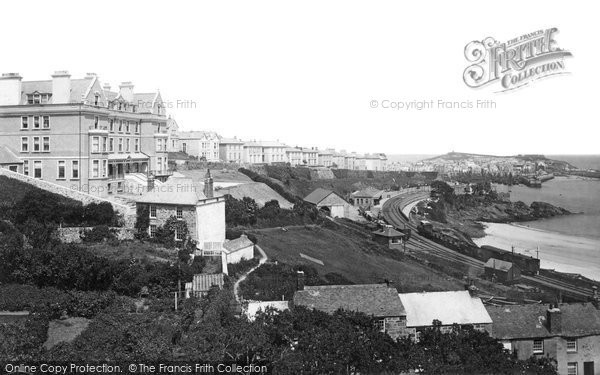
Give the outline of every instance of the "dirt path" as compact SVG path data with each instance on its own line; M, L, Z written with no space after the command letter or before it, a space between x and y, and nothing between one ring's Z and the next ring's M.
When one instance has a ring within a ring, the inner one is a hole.
M255 271L258 268L267 261L268 257L264 251L257 245L255 245L257 250L260 252L261 256L260 260L258 265L252 268L242 275L234 284L233 289L235 297L237 302L241 302L242 298L239 294L239 287L242 281L243 282L248 276L248 275Z

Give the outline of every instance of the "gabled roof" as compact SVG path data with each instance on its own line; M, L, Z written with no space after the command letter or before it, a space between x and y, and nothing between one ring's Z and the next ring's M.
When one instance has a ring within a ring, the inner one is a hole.
M600 335L600 311L591 303L578 303L568 304L558 304L561 313L562 327L560 333L551 333L548 329L546 318L548 306L537 304L502 306L486 306L487 310L493 321L493 337L500 339L527 339L559 336L566 337L580 337L592 335Z
M273 148L285 148L289 147L285 144L278 141L249 141L251 142L246 142L245 141L244 146L249 147L254 147Z
M133 93L133 104L138 107L138 113L153 113L153 109L156 103L161 101L160 98L160 93L156 92L157 93Z
M382 196L383 192L384 191L369 187L362 190L352 193L352 196L355 197L378 198Z
M234 138L221 138L220 140L220 144L244 144L244 141Z
M377 317L396 317L406 315L405 310L395 288L391 288L384 284L365 284L361 285L341 285L319 286L306 286L304 290L298 291L294 294L293 304L332 313L340 309L360 312Z
M171 177L164 183L155 187L154 189L146 193L136 200L137 202L144 203L164 204L183 205L196 205L199 200L207 199L203 192L201 185L195 184L192 179L184 178L175 178Z
M1 146L0 149L0 164L21 164L24 162L17 156L16 152L9 147L7 146Z
M494 258L490 258L485 264L484 268L490 268L506 272L510 270L513 266L514 265L510 262L505 261Z
M215 132L209 131L188 131L186 132L180 132L179 135L180 139L199 139L214 140L218 140L220 139L219 135Z
M468 291L449 291L445 292L403 293L398 295L406 309L407 323L407 327L424 327L432 325L433 320L438 320L442 322L442 325L462 324L487 324L492 323L492 319L486 310L480 298L471 296Z
M223 248L229 253L238 251L249 247L254 246L254 244L247 236L243 234L243 235L236 239L227 241L223 243Z
M321 188L317 188L304 198L304 201L311 203L316 205L322 201L330 195L333 194L337 195L336 193L330 190L325 189ZM341 196L340 199L342 199Z
M43 80L39 81L22 81L22 104L27 104L27 94L38 93L48 93L52 94L52 80ZM81 103L83 97L90 87L95 77L88 77L81 79L71 79L71 88L70 103Z
M371 232L375 235L391 238L398 237L403 237L404 235L405 234L397 230L392 227L385 227L381 229L373 232Z

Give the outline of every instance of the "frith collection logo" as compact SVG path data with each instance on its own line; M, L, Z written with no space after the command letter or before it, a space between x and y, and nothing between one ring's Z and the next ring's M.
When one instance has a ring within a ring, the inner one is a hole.
M478 88L497 82L500 86L499 92L511 90L524 86L538 79L569 73L565 70L564 58L572 56L569 51L559 48L554 38L558 31L557 27L544 30L540 30L515 38L503 43L497 41L493 38L489 37L481 41L473 41L466 45L464 53L470 64L465 70L463 76L464 81L469 87Z

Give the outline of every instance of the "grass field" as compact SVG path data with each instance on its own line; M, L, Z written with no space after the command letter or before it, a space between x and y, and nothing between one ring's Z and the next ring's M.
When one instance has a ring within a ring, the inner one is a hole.
M236 199L241 200L245 197L249 197L255 200L257 204L261 207L267 202L273 200L277 200L281 208L289 209L293 208L293 204L284 198L274 190L265 184L256 182L252 182L250 183L246 183L218 190L222 194L229 194Z
M403 255L396 250L390 250L370 240L367 233L345 227L331 229L320 227L294 227L285 232L280 229L270 229L251 231L258 238L258 245L266 252L269 257L290 265L305 264L315 267L321 276L331 272L340 274L354 283L380 283L387 279L394 282L399 291L406 292L456 290L463 289L464 285L462 281L433 270Z

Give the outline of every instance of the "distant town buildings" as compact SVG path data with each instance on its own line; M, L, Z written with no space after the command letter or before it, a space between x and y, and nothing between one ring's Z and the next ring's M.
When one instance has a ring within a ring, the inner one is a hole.
M221 138L219 142L219 154L220 160L224 162L229 163L241 164L244 160L244 142L235 138Z
M190 131L188 132L179 132L179 138L181 146L180 151L184 152L190 155L202 160L215 162L220 161L220 137L215 132L203 131Z

